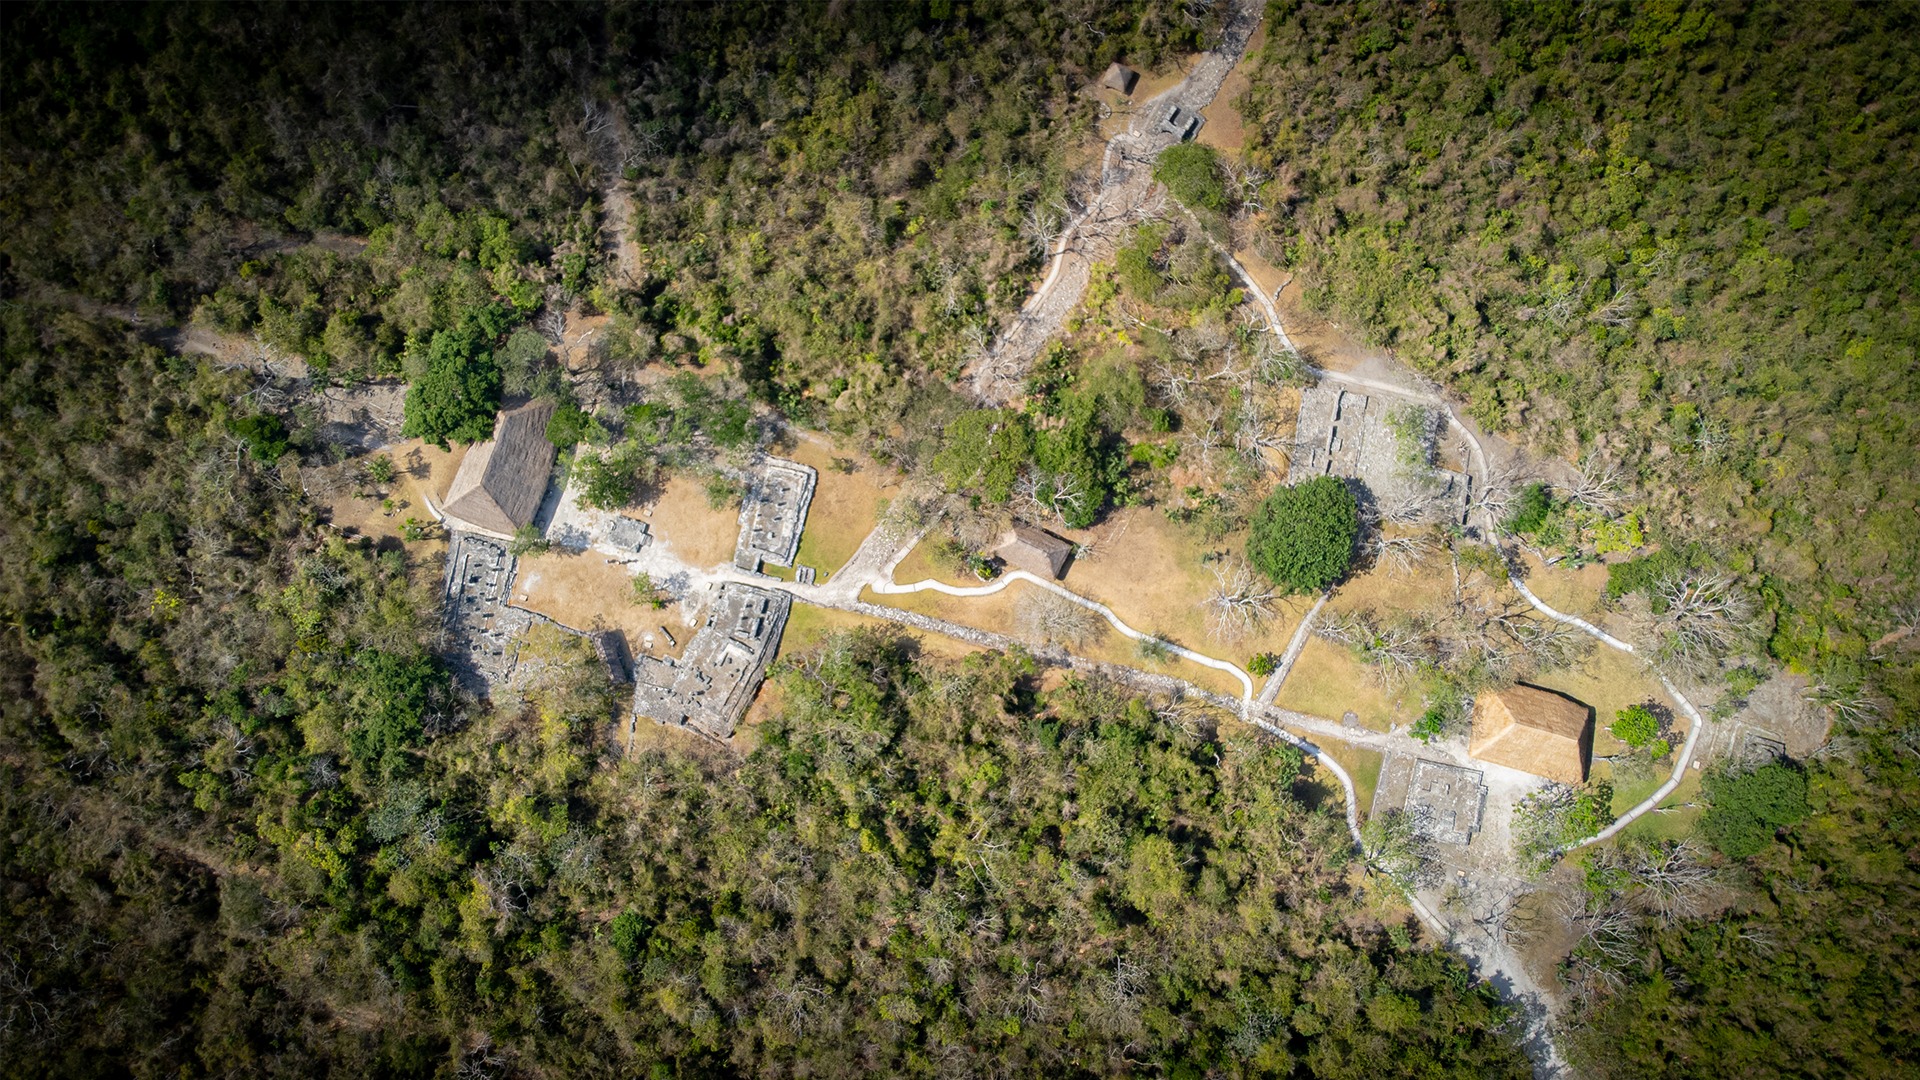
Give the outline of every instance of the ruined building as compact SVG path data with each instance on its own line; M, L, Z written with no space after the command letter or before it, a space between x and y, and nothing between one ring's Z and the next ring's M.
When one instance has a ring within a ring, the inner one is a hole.
M779 645L792 600L787 593L729 582L719 588L705 618L679 659L640 656L637 664L633 722L643 717L665 724L685 727L718 740L728 739L756 692Z

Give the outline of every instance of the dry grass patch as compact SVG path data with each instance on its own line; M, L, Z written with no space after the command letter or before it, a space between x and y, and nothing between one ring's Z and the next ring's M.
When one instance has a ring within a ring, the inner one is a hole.
M1283 652L1303 613L1311 606L1311 598L1289 598L1276 605L1276 613L1256 635L1242 641L1226 642L1211 636L1203 604L1217 581L1201 559L1208 551L1236 555L1244 546L1244 535L1234 535L1212 545L1203 543L1198 534L1173 522L1160 511L1131 506L1114 511L1100 526L1086 530L1055 530L1072 541L1093 547L1093 557L1073 560L1060 584L1080 595L1107 605L1127 624L1144 633L1156 633L1200 653L1243 665L1254 652Z
M657 497L641 508L638 516L649 524L655 543L661 544L683 562L694 567L710 567L731 561L739 531L737 506L716 510L708 507L703 480L677 474L670 477Z
M842 451L819 439L802 435L786 457L815 468L818 478L806 519L796 563L816 568L818 581L825 582L851 559L859 546L876 525L882 501L898 496L900 486L891 473L862 454ZM853 463L851 474L834 467L835 458Z
M321 469L302 470L308 494L325 508L327 519L344 533L380 540L401 540L401 528L408 517L431 523L468 448L457 444L445 452L416 438ZM372 462L383 455L391 459L395 478L384 486L374 484L366 474ZM417 544L413 550L424 552L427 548ZM438 544L432 550L444 550L444 544Z
M633 575L623 566L595 552L554 552L520 557L514 583L513 603L574 629L588 632L609 629L622 631L633 655L679 656L694 631L678 602L661 609L631 602ZM670 645L658 628L665 626L677 642Z
M1033 586L1018 581L997 593L976 597L955 597L931 591L894 595L880 595L864 590L862 599L1022 640L1018 615L1018 598ZM1097 638L1072 647L1071 653L1087 659L1140 669L1185 680L1212 692L1239 698L1244 688L1232 675L1175 657L1161 663L1140 657L1137 643L1114 630L1102 619L1103 633Z
M1386 732L1394 724L1409 724L1423 706L1418 694L1405 687L1385 688L1370 667L1355 659L1345 647L1314 636L1308 640L1279 693L1275 703L1287 709L1337 721L1351 709L1365 727Z
M1205 121L1195 141L1238 155L1245 145L1246 131L1238 103L1251 87L1250 73L1258 64L1267 33L1267 24L1263 21L1250 37L1242 62L1227 76L1214 100L1201 114Z
M1527 572L1524 580L1529 590L1550 606L1564 613L1589 618L1601 604L1608 577L1608 568L1603 564L1595 563L1576 569L1546 566L1538 557L1530 554L1524 556Z

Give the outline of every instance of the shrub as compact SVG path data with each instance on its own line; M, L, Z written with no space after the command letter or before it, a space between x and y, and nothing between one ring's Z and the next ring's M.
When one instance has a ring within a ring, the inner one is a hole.
M1639 749L1649 744L1659 734L1659 718L1644 705L1637 704L1617 713L1617 718L1609 727L1610 733L1631 748Z
M1549 486L1542 482L1536 482L1524 488L1511 506L1505 525L1508 530L1517 534L1530 535L1540 532L1546 525L1556 507Z
M290 448L286 426L278 417L270 414L260 414L243 418L230 424L230 429L234 435L245 443L250 454L258 461L267 465L274 465Z
M1218 213L1228 209L1227 193L1217 153L1210 147L1196 143L1183 143L1167 149L1160 156L1153 171L1155 179L1166 186L1176 199L1188 207Z
M1278 667L1278 660L1272 653L1262 652L1251 657L1247 666L1249 673L1256 677L1264 678L1274 673Z

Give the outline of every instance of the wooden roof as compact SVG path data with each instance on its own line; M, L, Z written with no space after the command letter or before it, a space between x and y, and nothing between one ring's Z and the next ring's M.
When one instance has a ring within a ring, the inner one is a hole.
M1593 734L1591 708L1555 692L1521 684L1502 691L1481 694L1476 698L1469 756L1568 784L1579 784L1586 779Z
M1058 578L1072 552L1073 544L1044 530L1016 521L995 552L1009 565L1045 578Z
M509 535L533 520L546 491L556 449L547 441L545 431L555 407L549 401L535 401L498 415L493 439L474 445L462 461L449 490L443 510L447 516L484 531Z

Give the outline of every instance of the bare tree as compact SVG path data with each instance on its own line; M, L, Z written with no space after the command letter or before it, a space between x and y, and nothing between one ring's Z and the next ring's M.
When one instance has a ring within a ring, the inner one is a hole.
M1573 482L1567 489L1568 496L1574 501L1595 510L1611 513L1620 506L1623 499L1621 470L1618 464L1604 457L1597 451L1591 451L1582 459Z
M1106 624L1098 613L1048 589L1030 589L1024 591L1015 608L1016 622L1024 636L1043 642L1076 646L1095 640L1105 632Z
M1356 612L1323 617L1316 625L1315 632L1326 639L1347 645L1357 651L1363 660L1375 666L1383 680L1391 683L1412 674L1432 658L1432 643L1420 627L1409 621L1383 625L1369 612Z
M1699 852L1691 839L1680 842L1636 847L1623 856L1625 867L1631 879L1642 888L1641 896L1646 906L1663 918L1671 920L1698 916L1703 911L1705 896L1714 879L1714 871L1700 859ZM1602 849L1618 853L1619 849Z
M1254 634L1272 617L1274 606L1282 596L1268 580L1243 559L1236 558L1212 564L1216 583L1204 602L1209 630L1216 639L1228 642L1242 641Z
M1431 533L1423 532L1392 535L1376 530L1371 544L1377 562L1387 567L1391 575L1412 575L1436 549L1437 545Z
M1620 327L1632 324L1638 304L1638 299L1630 287L1620 286L1613 297L1607 303L1589 315L1589 318L1608 326Z
M1037 256L1043 260L1051 256L1064 231L1064 207L1057 203L1044 204L1035 199L1029 206L1021 227L1022 234L1027 238Z
M1370 818L1362 830L1362 850L1368 866L1386 876L1402 889L1409 891L1429 882L1434 862L1432 844L1421 833L1419 817L1400 810L1390 810Z
M1744 646L1752 634L1755 609L1749 596L1724 574L1689 573L1666 579L1656 590L1666 609L1657 616L1656 626L1661 638L1660 651L1665 658L1698 668Z
M1056 473L1029 467L1024 470L1016 486L1015 495L1024 514L1030 517L1052 516L1065 523L1070 513L1084 509L1090 496L1082 479L1070 473Z

